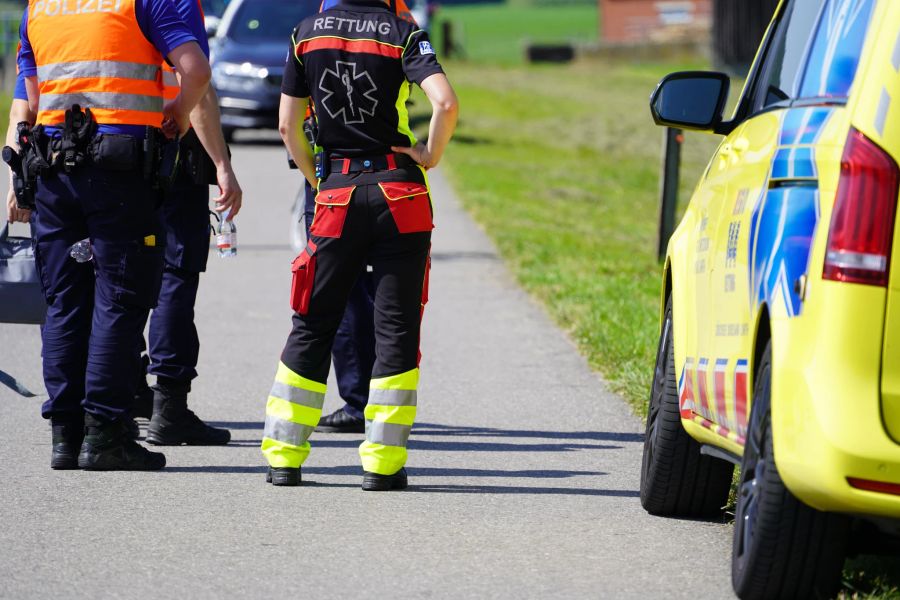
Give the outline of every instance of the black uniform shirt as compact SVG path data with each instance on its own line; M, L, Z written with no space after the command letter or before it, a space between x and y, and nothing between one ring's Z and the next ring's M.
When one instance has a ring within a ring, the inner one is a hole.
M410 146L417 142L409 127L406 103L412 82L419 84L431 75L442 72L426 33L415 25L398 17L381 0L344 0L336 6L302 21L295 29L283 79L282 93L299 98L311 97L316 110L318 124L317 145L336 156L352 157L390 153L390 146Z

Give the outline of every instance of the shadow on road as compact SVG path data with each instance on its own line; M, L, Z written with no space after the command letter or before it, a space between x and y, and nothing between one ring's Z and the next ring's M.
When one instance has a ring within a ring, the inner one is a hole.
M414 429L415 435L434 436L496 437L541 438L575 440L583 440L644 443L644 435L640 433L620 432L601 432L593 431L571 432L521 430L508 430L496 428L467 426L446 425L422 422L415 425Z
M438 485L411 485L407 491L423 493L480 494L557 495L622 497L639 498L639 491L587 488L576 488L533 486L464 485L460 484ZM582 476L602 476L608 473L585 471L544 470L507 471L492 469L444 468L423 467L410 469L410 477L478 477L560 479ZM305 477L319 475L334 475L358 477L362 475L361 466L349 466L333 467L304 467L303 472L304 479L303 486L357 488L358 484L323 482L310 481ZM186 467L168 467L161 473L207 473L230 474L252 474L262 476L266 470L266 466L188 466Z
M560 479L583 476L604 476L607 472L554 470L517 470L509 471L496 469L444 468L432 467L419 467L410 469L411 476L433 477L478 477ZM174 466L168 467L162 472L173 473L229 473L233 474L250 473L265 473L267 467L263 465L255 466L214 466ZM364 473L359 465L347 465L334 467L303 467L303 475L321 475L360 476Z
M422 440L410 438L407 445L408 449L419 451L472 452L571 452L581 450L620 450L623 446L611 445L576 443L544 443L540 444L526 443L499 443L475 441L471 442ZM309 440L315 448L356 448L363 440L362 434L354 434L360 437L338 439L332 438L324 439L315 435ZM233 440L228 446L241 447L259 446L262 440L257 439L249 440ZM321 435L333 435L331 434L317 434Z
M625 443L643 443L644 437L643 433L621 432L603 432L593 431L571 432L524 430L508 430L497 428L448 425L429 423L416 423L412 435L419 436L485 438L508 438L564 440L578 440ZM488 442L451 442L420 440L411 438L409 448L459 450L516 451L515 446L522 446L524 451L565 451L575 449L619 449L619 446L608 446L589 444L566 443L554 444L520 444ZM226 422L210 422L211 425L235 430L263 430L263 422ZM321 439L320 434L315 437L315 445L327 447L349 447L359 443L345 439Z
M550 495L599 496L637 498L641 495L638 491L624 490L614 490L583 488L526 487L512 486L487 486L475 485L471 486L461 485L440 485L432 486L426 485L422 486L412 485L406 491L413 492L447 493L466 494L527 494Z

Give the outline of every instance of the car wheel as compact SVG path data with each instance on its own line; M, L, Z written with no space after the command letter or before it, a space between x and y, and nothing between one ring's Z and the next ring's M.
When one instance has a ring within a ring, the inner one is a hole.
M758 370L754 391L749 430L742 462L735 519L732 562L732 579L734 590L742 600L789 598L825 598L833 595L838 585L846 550L850 520L845 516L819 512L800 502L785 486L779 475L774 458L771 418L771 347L767 346Z
M721 514L728 499L734 468L730 462L701 454L700 444L688 435L681 423L675 369L672 320L672 304L670 299L667 303L664 321L660 338L648 411L643 453L640 492L642 506L651 514L669 516L698 517L713 517Z

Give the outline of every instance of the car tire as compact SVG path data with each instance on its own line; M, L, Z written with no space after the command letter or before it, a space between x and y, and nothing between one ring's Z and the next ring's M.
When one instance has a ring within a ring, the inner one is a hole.
M640 492L641 505L653 515L709 518L721 515L727 502L734 470L734 464L701 453L701 445L687 434L681 423L675 368L672 320L672 301L668 300L660 338L648 411L643 453Z
M735 519L732 561L732 582L735 593L743 600L791 598L826 598L834 596L840 579L851 520L846 516L820 512L800 502L785 486L778 472L774 458L771 418L771 347L767 346L757 372L747 439L742 463Z

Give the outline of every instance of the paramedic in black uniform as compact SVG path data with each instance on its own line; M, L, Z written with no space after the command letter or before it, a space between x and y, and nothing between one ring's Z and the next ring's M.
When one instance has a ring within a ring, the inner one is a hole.
M267 479L275 485L300 485L300 467L310 451L308 439L321 416L333 340L342 317L348 296L365 264L372 265L375 288L376 356L365 415L366 437L359 450L364 470L363 490L390 490L406 488L406 444L416 413L419 370L419 329L425 302L433 215L425 171L438 163L457 123L458 102L424 31L397 16L381 0L342 0L337 6L302 21L294 31L282 88L279 128L290 153L311 185L319 191L308 245L294 261L291 302L294 309L293 328L285 345L266 407L266 422L262 450L270 466ZM421 87L434 107L427 141L419 144L409 127L406 103L412 82ZM318 124L315 146L322 150L312 157L301 126L310 98L315 106Z

